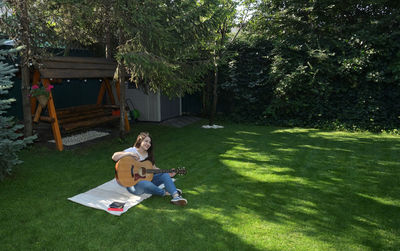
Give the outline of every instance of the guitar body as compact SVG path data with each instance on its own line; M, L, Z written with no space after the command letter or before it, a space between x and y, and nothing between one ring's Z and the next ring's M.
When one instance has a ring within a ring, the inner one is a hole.
M154 173L149 172L146 170L151 170L153 166L151 162L147 160L141 162L136 160L130 156L121 158L116 164L115 167L115 176L118 183L122 186L126 187L130 187L136 185L140 181L145 180L150 181L153 179Z
M131 156L127 156L122 158L116 163L115 168L115 176L118 183L122 186L126 187L130 187L136 185L140 181L144 180L151 181L155 173L167 173L186 174L186 168L181 168L168 170L154 169L151 161L147 160L143 161L138 161Z

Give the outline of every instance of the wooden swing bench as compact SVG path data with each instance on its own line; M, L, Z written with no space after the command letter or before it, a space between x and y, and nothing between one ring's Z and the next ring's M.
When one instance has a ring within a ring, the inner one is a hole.
M113 114L113 111L117 111L119 108L119 106L104 105L99 105L89 105L73 107L62 109L57 110L58 121L61 129L67 132L72 131L79 129L94 127L100 125L114 122L119 121L119 114Z
M102 58L68 57L55 57L41 61L40 67L34 71L32 86L41 81L45 87L49 86L51 82L55 82L58 79L69 79L76 78L80 79L91 78L99 78L103 79L96 104L78 106L60 109L55 109L53 97L51 91L47 104L48 115L42 115L42 105L38 104L35 98L31 98L31 104L33 119L34 122L43 121L51 123L52 130L57 149L61 151L63 150L62 140L60 131L67 132L93 127L115 122L120 120L119 105L116 105L111 86L110 81L113 77L117 66L115 62ZM107 93L112 105L103 105L102 102L106 93ZM120 83L116 82L116 90L118 99L120 99ZM130 131L129 122L125 113L125 130Z

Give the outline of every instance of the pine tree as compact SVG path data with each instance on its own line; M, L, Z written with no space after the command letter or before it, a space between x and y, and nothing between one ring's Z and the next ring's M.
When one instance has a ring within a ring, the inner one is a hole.
M14 166L22 161L19 160L17 153L27 145L27 144L32 143L36 136L25 138L20 137L24 134L18 131L24 126L16 124L14 118L7 116L6 111L12 105L10 104L16 100L7 96L9 89L13 87L12 77L15 75L16 69L6 61L6 57L11 54L17 49L5 49L0 47L0 123L0 180L3 180L5 176L10 175ZM4 45L5 40L0 40L0 46Z

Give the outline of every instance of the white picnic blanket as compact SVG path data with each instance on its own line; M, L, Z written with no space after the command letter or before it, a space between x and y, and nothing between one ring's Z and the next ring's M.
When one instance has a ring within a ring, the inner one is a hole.
M132 207L138 204L142 201L152 196L151 194L143 194L139 196L129 193L126 188L118 184L115 178L114 179L84 193L79 194L75 196L68 198L68 200L90 207L103 210L113 215L119 216L127 211ZM125 203L123 211L108 211L108 207L111 203L115 201ZM158 187L164 188L164 184L162 184Z

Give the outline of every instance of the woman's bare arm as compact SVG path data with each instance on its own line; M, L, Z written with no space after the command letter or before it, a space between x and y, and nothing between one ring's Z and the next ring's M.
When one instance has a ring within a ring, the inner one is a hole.
M129 152L115 152L112 157L113 160L116 161L120 160L122 158L127 156L131 156L135 158L137 160L139 160L139 156L135 153Z

